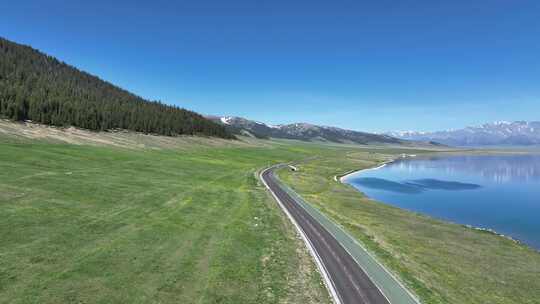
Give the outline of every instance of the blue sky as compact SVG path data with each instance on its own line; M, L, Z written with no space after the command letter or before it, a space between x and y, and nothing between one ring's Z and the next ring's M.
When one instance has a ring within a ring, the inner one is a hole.
M207 114L236 115L271 123L308 122L369 131L400 130L433 130L459 127L497 120L540 120L540 1L501 0L481 1L394 1L383 0L373 1L256 1L250 0L206 1L19 1L0 2L0 36L34 47L146 98L173 104Z

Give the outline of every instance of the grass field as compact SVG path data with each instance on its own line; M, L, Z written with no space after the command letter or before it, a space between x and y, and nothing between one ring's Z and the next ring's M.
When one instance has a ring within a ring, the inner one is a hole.
M281 171L279 177L310 202L343 226L374 253L391 269L426 303L540 303L540 254L501 237L432 219L370 200L351 187L334 181L333 176L350 170L371 167L400 153L424 153L420 151L337 145L302 144L294 141L254 142L247 140L236 142L187 137L174 139L127 133L115 134L53 129L31 125L18 126L3 121L0 128L0 303L329 303L328 295L302 242L297 238L291 225L255 178L256 171L271 164L300 159L299 172Z
M540 303L540 253L506 239L490 233L469 229L463 226L444 222L389 206L369 199L350 186L336 182L333 177L350 170L372 167L400 153L410 152L389 149L367 150L363 151L336 151L335 155L316 158L299 164L299 172L284 170L279 172L280 178L310 202L348 230L354 236L370 249L381 261L402 279L421 299L423 303L465 303L469 304L504 303ZM423 152L415 150L415 154Z
M1 303L328 303L329 299L304 245L295 235L292 227L256 179L254 172L268 164L306 157L312 154L309 149L285 144L279 149L236 144L220 147L212 144L205 147L202 139L194 147L184 145L182 149L121 149L116 147L60 144L10 138L0 140L0 298Z

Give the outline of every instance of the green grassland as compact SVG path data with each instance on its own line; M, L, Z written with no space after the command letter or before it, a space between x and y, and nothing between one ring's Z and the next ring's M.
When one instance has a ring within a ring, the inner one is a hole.
M9 137L0 139L0 283L0 303L329 303L329 298L313 263L291 225L257 180L255 171L270 164L302 158L313 154L314 149L283 143L275 146L232 143L220 146L210 140L198 139L197 145L163 149L125 149L116 147L64 144Z
M394 149L356 150L354 151L336 151L335 155L316 158L298 164L299 171L281 170L279 174L280 178L316 207L340 224L367 247L412 290L419 296L423 303L465 303L469 304L502 303L540 303L540 253L510 240L496 235L437 220L371 200L350 186L335 181L334 176L351 170L372 167L401 153L413 153Z
M329 299L307 251L290 224L256 178L256 171L277 162L299 161L300 172L280 171L280 178L310 202L348 230L393 271L426 303L540 303L540 254L526 247L495 235L436 220L370 200L351 187L334 181L334 176L350 170L372 167L401 153L423 153L427 151L339 145L298 143L294 141L260 141L254 140L228 141L190 137L170 138L129 133L110 134L19 125L3 122L7 126L0 125L0 280L0 303L330 303Z

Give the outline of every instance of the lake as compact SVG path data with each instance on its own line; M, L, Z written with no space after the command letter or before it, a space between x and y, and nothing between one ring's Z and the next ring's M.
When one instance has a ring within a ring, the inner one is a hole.
M425 214L433 217L471 226L490 229L523 242L536 249L540 249L540 155L528 154L512 155L474 155L419 157L401 159L377 169L359 171L345 177L343 181L350 184L373 199L408 210Z

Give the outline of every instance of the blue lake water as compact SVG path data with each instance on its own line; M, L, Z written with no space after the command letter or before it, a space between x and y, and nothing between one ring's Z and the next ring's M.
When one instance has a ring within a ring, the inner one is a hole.
M540 249L540 155L524 154L520 155L482 155L419 157L402 159L375 170L364 170L348 176L343 180L372 198L401 208L425 214L437 218L477 227L488 228L521 241L536 249Z

